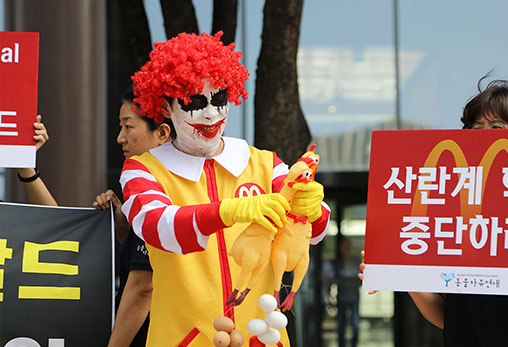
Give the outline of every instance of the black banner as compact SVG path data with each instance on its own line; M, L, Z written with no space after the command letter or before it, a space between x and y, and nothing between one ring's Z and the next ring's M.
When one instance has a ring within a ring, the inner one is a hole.
M106 346L111 332L114 308L113 229L111 212L91 209L40 206L0 203L0 347L79 347Z

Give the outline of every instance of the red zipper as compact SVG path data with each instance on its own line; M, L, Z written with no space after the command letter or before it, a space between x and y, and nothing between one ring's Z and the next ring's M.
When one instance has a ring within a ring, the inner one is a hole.
M227 250L224 235L224 230L221 230L216 233L217 238L218 250L220 265L223 296L223 309L224 315L228 317L234 321L234 308L224 305L232 292L232 284L231 275L227 253ZM207 181L207 189L209 198L211 202L219 201L216 177L214 167L213 168L214 160L212 159L206 159L204 169Z

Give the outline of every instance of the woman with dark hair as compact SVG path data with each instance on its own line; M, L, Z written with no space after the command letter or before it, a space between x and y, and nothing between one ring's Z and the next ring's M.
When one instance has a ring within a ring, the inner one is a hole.
M145 346L149 322L148 317L152 293L152 269L149 262L148 252L145 246L145 242L135 235L121 210L122 202L111 189L97 196L93 206L99 209L109 209L111 204L113 205L115 225L115 234L117 239L121 244L119 255L119 268L120 286L117 295L117 312L114 326L108 346L112 347L117 346ZM140 155L147 151L163 144L169 140L172 126L170 119L166 119L158 125L153 118L141 117L134 110L132 86L123 96L119 117L121 129L116 140L122 147L125 159L135 155Z
M464 108L461 120L463 124L463 129L503 129L507 127L508 123L508 81L504 80L492 80L482 92L481 88L481 84L484 79L488 77L488 75L478 81L478 87L479 93L468 102Z
M473 346L477 347L486 346L502 346L507 344L508 338L508 296L500 295L454 294L440 295L435 293L434 296L439 295L444 299L444 305L438 305L443 310L439 312L443 317L443 338L445 346ZM506 129L508 125L508 81L502 80L495 80L489 83L482 92L481 85L488 75L478 81L479 94L470 99L464 108L461 119L464 129ZM423 293L429 296L430 293ZM418 307L423 313L422 308Z

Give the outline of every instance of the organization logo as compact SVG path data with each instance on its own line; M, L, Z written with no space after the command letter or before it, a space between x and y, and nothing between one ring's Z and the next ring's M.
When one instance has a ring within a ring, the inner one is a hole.
M258 195L265 194L265 192L262 187L255 183L244 183L237 188L235 192L235 197L243 197L254 196Z
M458 143L451 139L445 139L436 144L428 155L424 165L427 168L437 167L438 161L444 152L450 152L454 159L457 167L470 167L466 156ZM502 138L493 142L485 152L478 166L482 168L482 179L479 180L477 188L479 195L476 200L482 201L481 192L485 191L485 187L488 179L491 167L498 154L503 151L508 151L508 139ZM474 203L475 204L461 202L460 207L461 215L471 217L481 214L482 210L482 204ZM422 203L420 200L414 199L412 206L411 216L427 215L428 204ZM422 195L422 190L416 189L415 197ZM466 189L461 189L459 194L462 196L466 191ZM505 178L503 178L503 185L505 182ZM508 172L503 172L503 174L508 174ZM508 187L505 183L507 189Z
M449 272L451 273L446 273L442 272L441 274L441 278L445 281L447 287L449 286L449 282L455 278L455 273Z

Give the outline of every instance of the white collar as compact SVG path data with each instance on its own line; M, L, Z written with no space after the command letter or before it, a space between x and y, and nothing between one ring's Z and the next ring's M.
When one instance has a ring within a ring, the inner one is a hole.
M182 152L175 148L172 141L150 150L150 153L155 157L171 172L176 175L194 182L199 182L203 169L206 158L194 156ZM224 141L224 146L223 150L219 155L212 158L235 177L239 177L247 166L250 159L250 152L249 147L246 141L242 139L227 137L221 137Z

